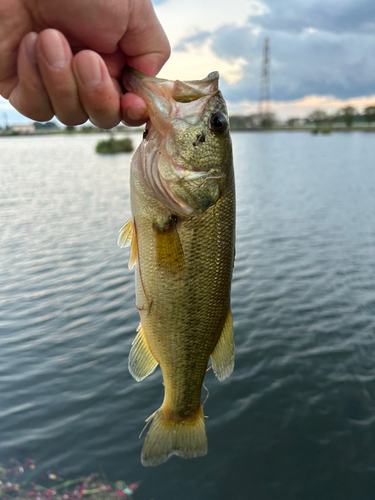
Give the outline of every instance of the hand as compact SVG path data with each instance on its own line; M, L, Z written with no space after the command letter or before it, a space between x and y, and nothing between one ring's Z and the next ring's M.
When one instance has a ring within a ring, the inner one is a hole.
M156 75L170 55L170 47L166 36L155 14L150 0L0 0L0 93L22 114L36 121L48 121L55 115L65 125L80 125L88 119L100 128L112 128L122 120L131 125L140 125L147 120L146 105L142 99L131 93L122 94L119 82L123 67L127 64L147 74Z

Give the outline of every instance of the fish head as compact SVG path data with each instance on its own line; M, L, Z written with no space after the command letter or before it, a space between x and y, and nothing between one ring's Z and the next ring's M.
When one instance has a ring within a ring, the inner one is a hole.
M139 162L139 168L148 171L138 172L147 182L151 193L172 210L183 215L201 214L218 200L231 172L232 156L228 113L224 99L218 87L219 74L215 71L202 80L188 81L172 81L148 76L129 68L124 73L124 87L145 99L149 115L143 147L152 163Z

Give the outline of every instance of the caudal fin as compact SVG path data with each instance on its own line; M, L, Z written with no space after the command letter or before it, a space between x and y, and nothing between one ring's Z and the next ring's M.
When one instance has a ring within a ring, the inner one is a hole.
M155 466L165 462L172 455L177 455L184 458L192 458L202 456L207 453L207 440L202 405L195 418L191 418L184 420L174 420L166 419L163 415L162 407L157 411L154 417L143 446L141 459L143 466Z

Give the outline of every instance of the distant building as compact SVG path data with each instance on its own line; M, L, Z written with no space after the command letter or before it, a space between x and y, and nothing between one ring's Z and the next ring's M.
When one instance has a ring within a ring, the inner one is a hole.
M14 132L22 134L35 134L35 128L34 124L29 124L31 125L15 125L11 126L12 133L13 132Z

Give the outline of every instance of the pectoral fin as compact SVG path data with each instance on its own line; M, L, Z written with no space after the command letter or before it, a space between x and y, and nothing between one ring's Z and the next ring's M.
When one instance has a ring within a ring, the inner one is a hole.
M229 307L224 326L221 335L217 344L211 355L212 367L215 375L220 382L229 377L233 370L234 366L234 348L233 329L231 312Z
M137 334L133 342L129 355L128 367L131 374L136 381L141 381L154 371L157 367L158 363L153 356L148 346L145 334L141 322L137 330Z
M153 224L156 241L157 261L158 266L174 274L178 274L182 272L184 268L184 258L182 246L176 226L177 222L177 218L175 216L171 216L165 224L161 225L157 223Z
M117 243L120 248L123 248L131 244L130 256L128 265L129 269L133 268L137 262L138 253L138 249L136 229L135 223L130 218L120 230L118 239Z

